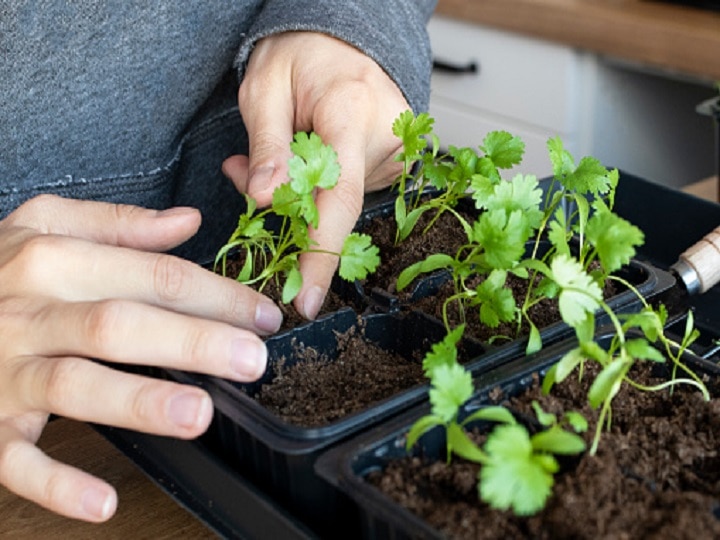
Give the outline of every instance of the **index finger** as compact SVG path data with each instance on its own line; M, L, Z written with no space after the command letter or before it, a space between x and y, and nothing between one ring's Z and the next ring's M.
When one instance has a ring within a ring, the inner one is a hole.
M341 167L341 176L336 186L329 190L320 190L316 197L316 203L320 217L317 229L311 230L309 235L317 244L317 252L305 253L300 258L300 268L303 278L303 286L295 302L296 309L307 318L313 319L319 312L339 262L337 255L341 252L345 239L352 231L361 212L363 203L366 162L365 152L366 144L363 132L355 129L343 130L333 136L332 132L323 137L323 130L318 126L316 130L326 143L336 150Z

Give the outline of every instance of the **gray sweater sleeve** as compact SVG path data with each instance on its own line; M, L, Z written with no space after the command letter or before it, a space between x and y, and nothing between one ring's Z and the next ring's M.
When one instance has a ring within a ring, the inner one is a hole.
M241 79L254 44L263 37L287 31L314 31L324 33L345 41L362 51L380 65L396 83L415 112L427 111L429 99L429 80L432 63L426 24L435 7L436 0L359 0L339 2L335 0L268 0L244 39L237 56L235 64Z

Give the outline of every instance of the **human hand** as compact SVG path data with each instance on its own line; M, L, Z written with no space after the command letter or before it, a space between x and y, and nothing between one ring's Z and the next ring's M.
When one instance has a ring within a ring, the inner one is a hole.
M287 180L287 162L291 155L289 146L296 131L314 131L337 151L342 170L339 182L332 190L318 192L316 200L320 215L320 226L310 234L323 250L339 253L345 238L352 230L362 209L363 193L389 186L402 168L393 159L402 146L391 130L394 119L409 106L399 89L378 64L355 48L328 35L305 32L291 32L264 38L257 44L250 58L244 80L239 89L239 107L249 135L249 156L232 156L223 163L223 171L241 191L246 192L264 206L271 202L273 189ZM302 255L300 263L304 284L295 301L296 309L307 318L313 319L320 309L338 263L337 258L328 254L310 253Z
M35 445L51 413L81 420L181 438L194 438L206 430L214 411L209 395L199 388L129 374L90 360L96 358L112 363L141 364L202 372L242 381L256 380L266 368L265 343L255 334L276 331L282 320L277 306L250 289L176 257L160 253L189 239L198 229L201 215L191 208L176 208L162 212L121 205L63 199L45 194L26 203L0 222L0 485L57 513L97 523L112 517L118 500L114 488L99 479L47 457Z

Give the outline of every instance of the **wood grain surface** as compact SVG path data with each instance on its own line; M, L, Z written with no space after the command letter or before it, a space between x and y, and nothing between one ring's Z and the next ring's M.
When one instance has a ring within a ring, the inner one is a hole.
M18 497L0 486L0 539L71 539L75 540L92 539L153 539L190 538L194 539L215 538L214 534L145 476L132 462L92 428L85 424L64 419L58 419L50 422L41 439L40 446L50 456L88 471L110 482L118 491L119 503L116 515L105 524L90 524L58 516Z
M712 11L651 0L438 0L437 13L470 22L483 24L561 43L651 67L712 81L720 78L720 13Z

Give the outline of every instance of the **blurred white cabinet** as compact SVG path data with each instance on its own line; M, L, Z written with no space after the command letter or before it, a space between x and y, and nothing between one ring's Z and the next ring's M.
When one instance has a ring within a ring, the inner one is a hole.
M575 154L582 150L582 136L579 129L583 108L583 95L585 55L573 49L485 27L460 22L435 16L430 22L429 31L435 60L458 69L435 69L432 76L430 111L436 121L436 130L443 145L478 146L488 131L502 129L521 137L526 144L525 158L518 170L543 176L552 172L545 144L550 137L560 135L568 149ZM474 71L465 68L475 65Z
M547 139L559 135L577 160L586 155L595 156L608 166L618 167L658 183L679 187L714 174L715 143L712 123L695 112L696 105L716 92L707 83L675 78L673 74L652 72L571 47L436 15L428 25L434 59L459 69L453 71L434 69L431 87L430 110L436 121L436 130L444 146L479 146L488 131L502 129L520 137L527 143L523 164L514 171L546 176L552 172L546 148ZM477 68L473 71L462 69L473 64Z

